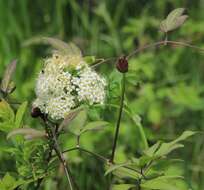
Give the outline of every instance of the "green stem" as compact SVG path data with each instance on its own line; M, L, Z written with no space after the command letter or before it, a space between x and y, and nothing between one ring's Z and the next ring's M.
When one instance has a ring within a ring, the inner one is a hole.
M164 41L160 41L150 44L146 45L142 47L138 48L127 56L127 59L129 59L136 54L147 49L156 47L164 45L169 45L167 44L173 45L186 47L194 49L201 52L204 52L204 49L198 47L187 43L186 42L174 41L166 40L162 40Z
M141 139L143 143L145 149L147 149L149 147L145 133L143 128L141 124L137 124L138 129L141 136Z
M58 143L56 134L58 127L54 129L53 126L50 125L46 118L47 117L44 117L42 118L45 124L45 129L48 135L48 137L50 142L49 143L52 149L53 148L55 150L56 154L58 157L58 158L62 164L63 168L65 172L66 176L70 189L70 190L74 190L73 185L73 179L72 179L70 170L66 162L62 152L61 153L60 147Z
M145 133L143 128L142 125L138 124L134 119L134 116L133 118L131 112L124 108L123 109L124 113L126 113L129 118L135 123L138 128L139 134L140 132L141 139L145 149L149 147ZM105 106L109 106L113 108L119 109L120 107L120 106L112 104L104 104ZM102 105L94 105L94 107L100 107L104 105Z
M70 171L65 159L62 152L61 152L58 142L54 133L52 129L51 128L52 134L52 135L54 142L54 149L60 161L61 162L66 175L67 180L70 188L70 190L74 190L72 182L72 179Z
M79 147L76 147L63 151L63 153L70 152L76 150L78 150L89 154L94 156L98 159L103 160L101 161L107 162L108 160L108 159L98 154L83 148Z
M122 82L121 98L120 102L120 106L118 118L117 122L116 127L115 135L113 143L112 152L110 160L111 163L113 163L116 149L117 143L119 132L120 126L122 115L124 103L125 87L125 73L123 73Z
M131 52L126 58L129 59L138 53L139 53L147 49L148 49L161 46L164 45L169 45L167 44L173 45L185 47L191 48L198 51L203 52L204 52L204 49L198 47L194 45L189 44L189 43L177 41L171 41L167 39L160 41L152 43L153 44L148 44L142 47L140 47ZM92 66L92 67L96 67L104 63L107 63L111 61L113 62L119 58L117 57L111 57L113 58L108 58L101 61L100 62L93 65Z

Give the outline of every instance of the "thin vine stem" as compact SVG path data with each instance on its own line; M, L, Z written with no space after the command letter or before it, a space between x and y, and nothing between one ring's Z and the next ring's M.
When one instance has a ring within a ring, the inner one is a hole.
M108 161L108 159L99 154L93 152L78 146L77 147L71 148L64 151L62 152L64 153L74 151L74 150L78 150L89 154L92 155L98 159L103 161L106 162Z
M104 63L105 63L116 60L118 58L116 57L112 57L110 58L102 59L98 62L90 67L95 68L100 65Z
M165 40L161 40L163 41L160 41L150 44L145 45L145 46L138 48L131 53L127 56L127 59L131 59L130 58L138 53L140 53L140 52L145 50L148 49L156 47L163 45L169 45L167 44L174 45L188 47L199 51L204 52L204 49L198 47L185 42L175 41Z
M164 46L169 45L175 45L180 46L187 47L197 50L197 51L204 52L204 49L188 43L186 42L177 41L173 41L165 39L165 40L158 41L150 44L148 44L142 47L140 47L134 50L125 58L129 59L135 55L147 49L148 49L164 45ZM91 66L93 68L95 68L100 65L104 63L111 62L109 61L114 61L118 59L118 57L113 57L111 58L103 59L97 63Z
M114 158L116 149L117 143L119 132L120 126L122 115L124 103L125 89L125 73L123 73L122 80L122 86L121 95L120 106L118 118L116 126L115 134L112 148L112 152L110 160L111 164L112 163L114 162Z

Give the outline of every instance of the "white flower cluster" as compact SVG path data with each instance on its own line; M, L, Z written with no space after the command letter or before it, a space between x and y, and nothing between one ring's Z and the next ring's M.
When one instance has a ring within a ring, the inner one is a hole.
M52 56L45 60L45 64L44 68L40 73L37 79L35 91L37 97L33 104L34 107L38 107L42 112L49 115L52 119L56 120L64 118L68 112L72 109L77 107L81 104L85 102L89 104L99 103L102 104L105 99L105 90L106 82L104 78L99 75L89 67L87 63L83 59L83 57L74 55L75 56L65 55L59 52L54 52Z

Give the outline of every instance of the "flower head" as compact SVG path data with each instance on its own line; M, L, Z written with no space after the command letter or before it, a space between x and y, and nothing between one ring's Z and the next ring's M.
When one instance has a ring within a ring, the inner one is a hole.
M72 55L74 56L67 55L58 51L55 51L50 58L45 59L45 65L43 69L39 74L36 82L36 86L35 91L37 98L33 103L33 107L38 107L42 113L47 114L54 120L63 119L70 110L79 106L84 103L92 104L97 103L103 104L105 98L105 89L106 83L105 79L98 74L88 66L81 55Z
M124 73L128 72L128 61L126 57L124 56L122 57L120 57L117 62L116 64L116 68L117 68L119 72Z

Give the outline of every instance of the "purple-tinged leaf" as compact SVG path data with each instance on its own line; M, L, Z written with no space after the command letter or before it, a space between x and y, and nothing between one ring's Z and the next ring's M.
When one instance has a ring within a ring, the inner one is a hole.
M179 8L174 10L170 13L169 14L166 19L161 22L160 26L160 30L165 33L169 32L170 31L174 30L180 27L185 22L188 17L187 15L181 15L184 13L185 9L183 8Z
M31 140L41 138L45 138L46 136L46 135L45 131L42 131L30 128L18 128L20 129L15 129L12 131L7 135L7 139L8 139L14 136L19 135L23 135L26 140Z
M4 74L3 81L2 79L1 86L1 90L6 93L7 93L9 89L10 92L9 87L9 85L11 81L12 76L15 71L17 62L17 60L12 61L9 65L8 65Z

